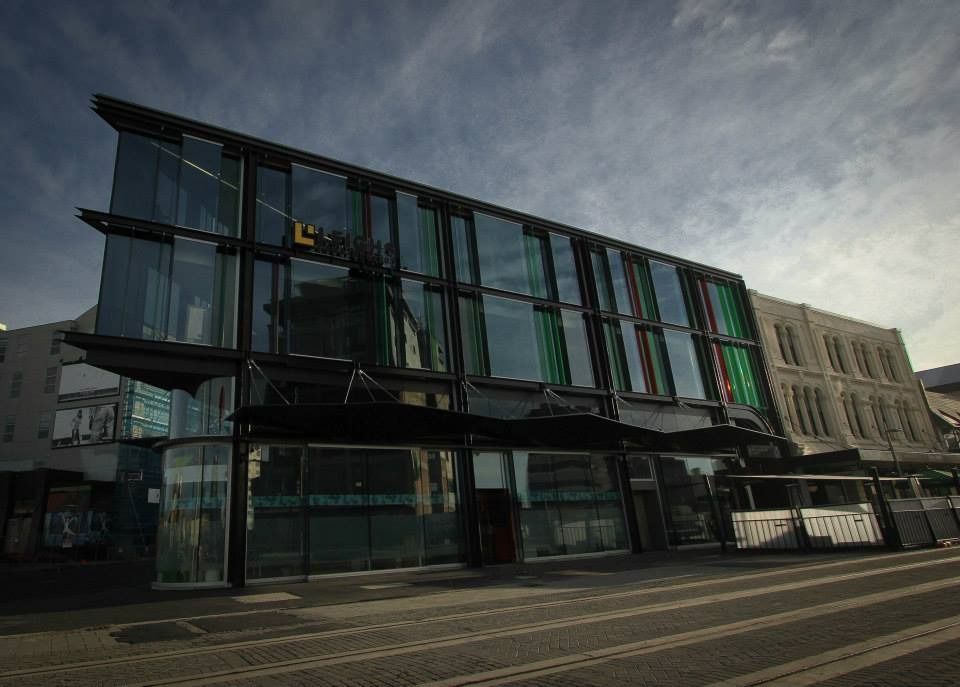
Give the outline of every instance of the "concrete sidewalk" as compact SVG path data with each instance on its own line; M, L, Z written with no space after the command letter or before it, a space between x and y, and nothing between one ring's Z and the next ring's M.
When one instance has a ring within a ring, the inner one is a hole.
M308 582L255 584L242 588L195 590L151 590L152 562L125 562L51 566L16 566L0 568L0 635L74 629L93 626L156 622L167 619L271 609L313 607L409 597L455 590L512 585L534 588L548 585L554 589L614 586L638 582L687 577L703 577L804 564L882 555L886 550L860 553L802 554L760 554L737 552L722 554L718 547L677 551L619 555L596 558L571 558L474 568L402 570L326 577Z

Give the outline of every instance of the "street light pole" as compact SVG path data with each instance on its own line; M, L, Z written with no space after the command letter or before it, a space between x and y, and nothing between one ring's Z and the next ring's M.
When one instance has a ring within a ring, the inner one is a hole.
M902 432L902 428L885 428L883 431L888 443L888 447L893 459L897 476L902 478L903 473L899 458L894 449L890 436L891 432Z

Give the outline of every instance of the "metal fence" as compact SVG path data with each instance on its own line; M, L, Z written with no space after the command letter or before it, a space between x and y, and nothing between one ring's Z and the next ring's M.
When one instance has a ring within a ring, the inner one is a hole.
M960 539L960 496L900 499L892 499L887 501L900 544L905 547L934 545L940 541Z
M870 502L823 507L748 511L735 511L731 513L733 529L738 549L816 549L820 550L882 546L885 542L878 520Z

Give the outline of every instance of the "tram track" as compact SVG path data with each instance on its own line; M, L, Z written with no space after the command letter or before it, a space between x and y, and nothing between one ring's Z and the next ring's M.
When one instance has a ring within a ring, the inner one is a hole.
M960 562L960 558L948 557L874 569L851 572L650 604L631 608L587 613L554 620L520 623L476 631L459 632L435 638L388 644L382 646L274 661L224 671L167 678L136 683L142 685L207 684L310 669L319 667L401 655L573 626L630 618L711 604L732 602L762 594L771 594ZM228 652L239 652L349 636L374 635L378 632L473 619L560 606L569 606L603 600L633 597L727 583L758 580L798 571L791 569L689 582L667 587L657 587L457 613L428 618L397 621L359 627L303 633L296 635L249 640L99 660L69 663L0 673L0 680L22 679L87 674L92 671L142 666L166 660L180 660ZM912 586L909 591L886 592L813 606L808 608L696 631L687 640L706 641L720 632L745 631L768 626L770 622L789 622L812 613L824 613L886 600L891 598L959 585L954 578ZM668 638L658 638L644 643L644 648L669 645ZM600 657L592 653L577 660L596 660Z

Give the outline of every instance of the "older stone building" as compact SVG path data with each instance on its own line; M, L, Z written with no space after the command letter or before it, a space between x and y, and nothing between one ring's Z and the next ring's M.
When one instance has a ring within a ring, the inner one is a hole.
M916 470L953 463L958 456L944 453L941 436L932 427L922 389L914 376L899 330L887 328L751 291L750 296L758 321L775 400L794 454L805 458L799 464L808 469L858 470L878 465L883 471L896 472L898 461L903 470Z

